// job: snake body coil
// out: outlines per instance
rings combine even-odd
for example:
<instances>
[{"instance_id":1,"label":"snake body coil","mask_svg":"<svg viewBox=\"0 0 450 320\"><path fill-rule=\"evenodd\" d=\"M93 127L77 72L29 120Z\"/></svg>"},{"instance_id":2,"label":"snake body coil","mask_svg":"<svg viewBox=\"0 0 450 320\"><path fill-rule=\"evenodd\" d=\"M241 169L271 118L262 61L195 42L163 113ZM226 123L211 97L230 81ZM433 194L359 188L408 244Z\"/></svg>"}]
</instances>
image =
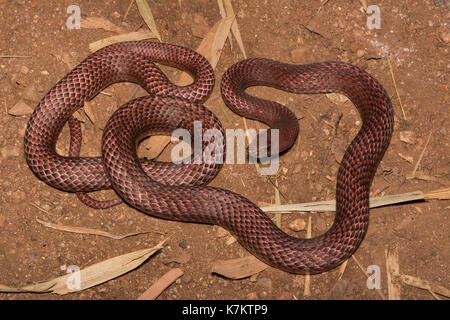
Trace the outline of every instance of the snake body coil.
<instances>
[{"instance_id":1,"label":"snake body coil","mask_svg":"<svg viewBox=\"0 0 450 320\"><path fill-rule=\"evenodd\" d=\"M393 112L390 100L384 89L372 76L355 66L340 62L326 62L307 65L289 65L265 59L250 59L239 62L228 69L222 78L221 91L227 106L240 115L259 120L280 131L280 151L290 148L298 133L298 124L294 114L285 107L269 101L250 96L244 92L247 86L265 85L296 93L317 93L340 92L349 97L361 115L362 125L359 132L345 152L337 175L336 198L337 205L334 225L325 233L313 239L299 239L288 235L281 230L255 205L240 195L227 190L202 186L213 178L221 167L216 164L194 164L183 166L171 164L139 161L136 154L136 142L143 133L169 133L178 128L192 129L194 120L223 132L220 121L201 105L214 86L214 74L209 64L203 57L188 49L172 45L147 42L128 42L109 46L91 55L55 85L39 104L30 119L25 136L25 155L30 168L40 179L57 188L73 192L86 192L113 187L124 200L137 209L167 219L215 224L228 229L246 249L263 261L277 268L294 273L316 273L331 269L350 256L359 246L367 230L369 218L369 189L377 167L389 145L393 126ZM55 153L56 140L63 126L74 112L106 86L119 81L132 81L140 84L153 95L133 100L118 109L109 120L103 134L102 158L64 157ZM194 83L186 87L173 86L151 60L190 71L196 76Z\"/></svg>"}]
</instances>

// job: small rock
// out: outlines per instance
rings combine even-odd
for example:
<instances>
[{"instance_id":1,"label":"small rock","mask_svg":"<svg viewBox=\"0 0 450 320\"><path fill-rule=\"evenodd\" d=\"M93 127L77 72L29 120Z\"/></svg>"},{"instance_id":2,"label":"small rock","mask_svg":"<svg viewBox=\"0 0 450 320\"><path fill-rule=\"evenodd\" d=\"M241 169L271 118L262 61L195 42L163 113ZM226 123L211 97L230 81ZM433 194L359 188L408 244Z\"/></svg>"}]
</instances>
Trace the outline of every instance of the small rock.
<instances>
[{"instance_id":1,"label":"small rock","mask_svg":"<svg viewBox=\"0 0 450 320\"><path fill-rule=\"evenodd\" d=\"M183 283L187 284L191 282L192 280L192 276L188 274L184 274L182 278L181 279Z\"/></svg>"},{"instance_id":2,"label":"small rock","mask_svg":"<svg viewBox=\"0 0 450 320\"><path fill-rule=\"evenodd\" d=\"M230 245L236 242L237 241L236 238L235 238L232 236L228 237L228 238L225 243L226 245Z\"/></svg>"},{"instance_id":3,"label":"small rock","mask_svg":"<svg viewBox=\"0 0 450 320\"><path fill-rule=\"evenodd\" d=\"M288 228L294 231L301 231L306 229L306 222L301 218L297 218L289 224Z\"/></svg>"},{"instance_id":4,"label":"small rock","mask_svg":"<svg viewBox=\"0 0 450 320\"><path fill-rule=\"evenodd\" d=\"M412 164L413 162L413 158L412 156L401 154L403 153L398 153L399 156L406 161Z\"/></svg>"},{"instance_id":5,"label":"small rock","mask_svg":"<svg viewBox=\"0 0 450 320\"><path fill-rule=\"evenodd\" d=\"M359 59L360 58L364 56L365 52L364 50L360 49L358 51L357 49L356 55Z\"/></svg>"},{"instance_id":6,"label":"small rock","mask_svg":"<svg viewBox=\"0 0 450 320\"><path fill-rule=\"evenodd\" d=\"M13 107L9 109L8 114L15 116L21 116L31 114L33 111L33 109L21 99Z\"/></svg>"},{"instance_id":7,"label":"small rock","mask_svg":"<svg viewBox=\"0 0 450 320\"><path fill-rule=\"evenodd\" d=\"M183 248L181 249L186 249L187 247L186 240L183 240L179 242L179 247Z\"/></svg>"},{"instance_id":8,"label":"small rock","mask_svg":"<svg viewBox=\"0 0 450 320\"><path fill-rule=\"evenodd\" d=\"M309 48L304 46L302 47L300 47L291 51L290 55L293 63L301 63L305 61L306 60L305 58L309 50Z\"/></svg>"},{"instance_id":9,"label":"small rock","mask_svg":"<svg viewBox=\"0 0 450 320\"><path fill-rule=\"evenodd\" d=\"M415 133L411 131L400 131L399 136L401 141L404 142L408 144L414 144L416 140L415 137Z\"/></svg>"},{"instance_id":10,"label":"small rock","mask_svg":"<svg viewBox=\"0 0 450 320\"><path fill-rule=\"evenodd\" d=\"M191 257L188 253L184 252L182 252L169 257L164 261L165 264L172 263L184 264L188 262L191 258Z\"/></svg>"},{"instance_id":11,"label":"small rock","mask_svg":"<svg viewBox=\"0 0 450 320\"><path fill-rule=\"evenodd\" d=\"M442 32L439 36L441 40L445 43L449 43L450 41L450 32Z\"/></svg>"},{"instance_id":12,"label":"small rock","mask_svg":"<svg viewBox=\"0 0 450 320\"><path fill-rule=\"evenodd\" d=\"M40 75L48 76L49 74L49 72L45 70L44 70L40 72L42 74Z\"/></svg>"}]
</instances>

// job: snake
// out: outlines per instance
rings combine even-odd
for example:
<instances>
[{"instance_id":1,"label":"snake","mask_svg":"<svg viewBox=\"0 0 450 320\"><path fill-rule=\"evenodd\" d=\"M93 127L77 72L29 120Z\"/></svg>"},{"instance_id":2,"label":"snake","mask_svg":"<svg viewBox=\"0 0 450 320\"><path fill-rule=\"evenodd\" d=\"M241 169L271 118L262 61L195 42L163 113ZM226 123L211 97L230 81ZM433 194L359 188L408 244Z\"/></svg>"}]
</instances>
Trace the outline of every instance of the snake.
<instances>
[{"instance_id":1,"label":"snake","mask_svg":"<svg viewBox=\"0 0 450 320\"><path fill-rule=\"evenodd\" d=\"M228 68L222 76L220 88L223 100L232 111L242 116L260 121L279 132L279 147L280 153L290 148L296 140L299 130L298 120L293 112L283 105L248 94L245 90L252 86L268 86L296 94L341 93L348 97L360 114L362 125L343 155L336 178L336 211L333 225L324 233L312 238L298 238L283 231L255 204L239 194L225 189L205 185L216 176L222 164L205 161L182 164L147 161L138 158L136 147L138 141L147 134L169 134L177 128L184 128L192 133L195 120L224 133L220 121L202 105L214 86L214 72L207 60L193 50L170 44L149 42L125 42L108 46L90 55L49 90L37 106L30 118L25 135L25 155L28 165L37 177L53 187L70 192L86 192L111 188L128 204L145 213L165 219L218 225L228 230L246 250L270 266L294 274L319 273L333 269L351 256L358 248L367 233L369 218L369 191L377 168L389 145L393 130L393 107L387 91L372 75L356 66L345 62L330 61L301 65L288 64L264 58L251 58L240 61ZM56 153L55 146L60 132L73 113L105 87L120 80L138 83L149 92L148 96L136 98L118 108L109 119L103 131L101 157L62 156ZM172 84L154 63L160 63L187 71L194 75L194 83L183 87ZM214 143L216 155L225 155L226 145L207 141L201 147L210 148Z\"/></svg>"}]
</instances>

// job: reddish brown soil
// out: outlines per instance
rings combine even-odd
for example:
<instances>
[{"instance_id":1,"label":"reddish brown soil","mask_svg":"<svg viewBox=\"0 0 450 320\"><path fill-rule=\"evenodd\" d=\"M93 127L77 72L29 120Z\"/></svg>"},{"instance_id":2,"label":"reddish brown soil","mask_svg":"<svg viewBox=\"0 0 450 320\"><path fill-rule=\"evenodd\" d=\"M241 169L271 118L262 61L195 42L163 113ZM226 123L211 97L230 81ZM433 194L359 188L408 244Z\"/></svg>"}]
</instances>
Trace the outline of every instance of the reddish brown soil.
<instances>
[{"instance_id":1,"label":"reddish brown soil","mask_svg":"<svg viewBox=\"0 0 450 320\"><path fill-rule=\"evenodd\" d=\"M0 55L24 55L30 58L0 58L0 207L0 283L9 286L21 286L53 278L64 274L63 266L76 265L82 268L115 256L151 246L170 236L164 249L135 270L108 282L84 291L63 296L51 294L0 294L0 299L135 299L168 270L180 266L185 275L160 295L159 299L379 299L379 294L367 288L365 275L351 258L342 279L337 283L338 269L311 277L311 297L304 297L304 278L270 268L253 277L240 280L229 280L211 273L211 264L218 259L237 258L249 254L236 242L228 245L215 226L167 221L151 217L125 205L105 210L95 210L82 205L74 195L56 190L38 180L28 168L23 155L23 136L29 116L13 117L7 113L21 98L33 108L39 100L70 68L58 56L77 63L89 54L88 43L117 34L102 30L68 30L66 25L68 1L0 1ZM392 142L373 181L372 195L396 194L419 190L426 192L449 186L449 139L448 34L449 13L445 6L435 6L432 1L414 2L383 1L378 4L381 9L381 30L369 30L359 1L332 0L317 14L321 1L237 1L233 3L248 57L263 57L298 64L330 60L342 60L356 64L374 75L385 87L392 99L395 111L395 130ZM278 181L282 203L296 203L333 199L338 162L346 146L358 130L359 118L356 109L348 102L337 106L323 95L296 95L259 87L248 90L253 94L287 104L300 118L300 135L295 146L282 157L278 174L270 179ZM381 268L381 293L387 297L386 250L398 249L400 272L449 287L449 200L437 200L379 208L371 211L371 221L367 235L355 256L364 269L372 264ZM221 18L215 1L182 1L182 8L172 1L149 1L163 41L196 49L202 40L197 35L203 26L211 27ZM254 165L226 165L211 185L230 189L261 205L274 203L274 187L267 179L258 175ZM100 155L101 129L114 109L132 97L135 85L116 84L106 90L112 97L100 95L94 99L95 127L88 121L84 126L83 155ZM135 5L123 20L129 1L77 1L83 17L105 17L128 32L138 30L143 23ZM62 232L43 227L35 218L67 225L90 227L120 234L151 229L165 234L152 233L119 240ZM292 220L312 216L313 235L321 234L332 224L333 213L283 214L281 229L302 238L306 232L294 232L287 227ZM235 42L232 49L227 41L216 71L218 83L226 68L244 58ZM402 284L402 299L434 299L428 291ZM206 106L218 115L225 127L230 127L219 105L221 99L217 85ZM408 179L430 135L430 139L418 170L433 180ZM401 111L386 57L391 61L406 116ZM58 144L58 150L67 150L68 136L65 129ZM243 128L242 118L229 112L236 127ZM399 136L409 130L412 135L410 143L403 142ZM97 193L100 198L113 197L113 191ZM165 68L170 78L176 78L176 70ZM180 263L170 262L180 256L189 257ZM333 126L342 113L336 133ZM249 127L263 127L248 120ZM406 161L402 156L412 157L413 163ZM30 204L38 204L46 213Z\"/></svg>"}]
</instances>

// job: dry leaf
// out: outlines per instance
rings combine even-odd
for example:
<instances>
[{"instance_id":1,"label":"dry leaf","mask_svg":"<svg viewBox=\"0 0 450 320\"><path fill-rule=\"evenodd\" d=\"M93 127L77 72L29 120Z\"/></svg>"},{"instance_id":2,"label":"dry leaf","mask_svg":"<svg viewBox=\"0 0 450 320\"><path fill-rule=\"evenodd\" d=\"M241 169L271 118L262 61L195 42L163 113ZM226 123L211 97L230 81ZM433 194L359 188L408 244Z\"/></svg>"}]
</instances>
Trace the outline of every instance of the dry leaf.
<instances>
[{"instance_id":1,"label":"dry leaf","mask_svg":"<svg viewBox=\"0 0 450 320\"><path fill-rule=\"evenodd\" d=\"M63 276L47 281L18 288L12 288L2 285L0 287L0 292L33 292L38 293L49 292L62 295L68 293L80 291L97 285L117 277L134 269L143 263L153 254L162 248L165 240L154 247L140 250L112 258L93 265L79 271L73 272Z\"/></svg>"},{"instance_id":2,"label":"dry leaf","mask_svg":"<svg viewBox=\"0 0 450 320\"><path fill-rule=\"evenodd\" d=\"M76 118L79 121L83 123L85 123L87 119L87 116L83 109L83 108L79 109L72 115L72 116Z\"/></svg>"},{"instance_id":3,"label":"dry leaf","mask_svg":"<svg viewBox=\"0 0 450 320\"><path fill-rule=\"evenodd\" d=\"M304 289L303 294L306 298L307 297L311 296L311 277L309 273L306 273L304 279ZM308 218L308 221L306 233L306 238L309 239L312 237L312 218L310 215Z\"/></svg>"},{"instance_id":4,"label":"dry leaf","mask_svg":"<svg viewBox=\"0 0 450 320\"><path fill-rule=\"evenodd\" d=\"M217 22L211 29L204 38L199 46L196 51L207 59L215 70L217 63L219 59L228 34L232 23L235 17L230 17L228 18L224 18ZM185 84L192 82L192 78L190 74L183 72L180 77L178 83Z\"/></svg>"},{"instance_id":5,"label":"dry leaf","mask_svg":"<svg viewBox=\"0 0 450 320\"><path fill-rule=\"evenodd\" d=\"M317 212L330 211L335 211L336 209L335 200L330 200L326 201L312 202L309 203L293 204L274 206L260 207L265 212L304 212L313 211ZM394 195L390 195L381 197L374 197L369 199L369 204L370 208L385 206L388 205L426 199L422 191L415 191L408 193Z\"/></svg>"},{"instance_id":6,"label":"dry leaf","mask_svg":"<svg viewBox=\"0 0 450 320\"><path fill-rule=\"evenodd\" d=\"M152 32L148 31L146 32L142 32L136 31L138 32L132 32L118 35L99 40L95 42L89 44L89 48L91 52L94 52L104 47L117 42L134 41L139 41L148 39L153 38L155 38L155 36Z\"/></svg>"},{"instance_id":7,"label":"dry leaf","mask_svg":"<svg viewBox=\"0 0 450 320\"><path fill-rule=\"evenodd\" d=\"M234 18L234 20L231 26L231 31L235 38L241 51L242 51L244 58L247 59L247 57L244 46L241 36L239 28L236 20ZM235 15L231 2L231 0L224 0L224 4L227 17L234 17Z\"/></svg>"},{"instance_id":8,"label":"dry leaf","mask_svg":"<svg viewBox=\"0 0 450 320\"><path fill-rule=\"evenodd\" d=\"M94 124L95 124L96 120L95 114L93 112L91 107L93 102L85 101L83 108L85 114L90 121Z\"/></svg>"},{"instance_id":9,"label":"dry leaf","mask_svg":"<svg viewBox=\"0 0 450 320\"><path fill-rule=\"evenodd\" d=\"M425 193L424 195L426 199L437 199L446 200L450 199L450 188L443 188L445 189L436 190Z\"/></svg>"},{"instance_id":10,"label":"dry leaf","mask_svg":"<svg viewBox=\"0 0 450 320\"><path fill-rule=\"evenodd\" d=\"M416 171L414 175L410 175L406 176L406 179L410 180L413 179L417 179L427 181L439 182L440 180L439 178L432 176L426 174L420 171Z\"/></svg>"},{"instance_id":11,"label":"dry leaf","mask_svg":"<svg viewBox=\"0 0 450 320\"><path fill-rule=\"evenodd\" d=\"M123 235L114 235L108 232L100 230L87 228L83 227L67 226L48 222L40 220L41 219L36 218L37 222L47 227L57 230L68 232L84 234L98 235L114 239L119 240L132 236L153 232L154 231L147 231L131 233Z\"/></svg>"},{"instance_id":12,"label":"dry leaf","mask_svg":"<svg viewBox=\"0 0 450 320\"><path fill-rule=\"evenodd\" d=\"M159 41L161 42L162 40L153 17L152 12L147 2L147 0L136 0L136 3L139 11L142 17L149 28Z\"/></svg>"},{"instance_id":13,"label":"dry leaf","mask_svg":"<svg viewBox=\"0 0 450 320\"><path fill-rule=\"evenodd\" d=\"M400 131L399 134L400 141L404 142L408 144L414 144L416 143L416 139L415 132L411 131Z\"/></svg>"},{"instance_id":14,"label":"dry leaf","mask_svg":"<svg viewBox=\"0 0 450 320\"><path fill-rule=\"evenodd\" d=\"M102 17L89 17L85 19L82 19L81 24L82 28L93 29L101 29L114 32L121 33L123 30L110 21Z\"/></svg>"},{"instance_id":15,"label":"dry leaf","mask_svg":"<svg viewBox=\"0 0 450 320\"><path fill-rule=\"evenodd\" d=\"M276 178L274 187L275 197L275 205L281 206L280 193L278 187L278 182ZM281 215L280 213L276 213L274 217L275 224L279 227L277 228L281 228Z\"/></svg>"},{"instance_id":16,"label":"dry leaf","mask_svg":"<svg viewBox=\"0 0 450 320\"><path fill-rule=\"evenodd\" d=\"M209 60L214 70L216 67L219 59L224 45L227 37L229 33L231 25L235 19L233 15L232 17L223 18L213 26L201 43L197 50L201 54L205 56Z\"/></svg>"},{"instance_id":17,"label":"dry leaf","mask_svg":"<svg viewBox=\"0 0 450 320\"><path fill-rule=\"evenodd\" d=\"M214 25L202 41L197 50L197 52L203 55L210 63L214 70L216 66L221 54L222 49L224 45L232 23L234 19L234 17L222 19ZM151 136L143 145L150 151L145 153L145 157L149 159L153 159L159 156L169 143L171 138L166 136ZM192 79L191 75L184 71L179 78L180 79L176 82L181 85L192 83Z\"/></svg>"},{"instance_id":18,"label":"dry leaf","mask_svg":"<svg viewBox=\"0 0 450 320\"><path fill-rule=\"evenodd\" d=\"M212 272L219 274L228 278L235 279L240 279L245 278L262 271L269 267L269 266L253 256L247 256L247 257L235 259L227 260L219 260L214 262L212 268Z\"/></svg>"},{"instance_id":19,"label":"dry leaf","mask_svg":"<svg viewBox=\"0 0 450 320\"><path fill-rule=\"evenodd\" d=\"M72 70L77 64L77 63L73 57L67 52L61 51L63 52L54 53L56 52L51 53L52 55L60 61L64 63L68 66L68 70Z\"/></svg>"},{"instance_id":20,"label":"dry leaf","mask_svg":"<svg viewBox=\"0 0 450 320\"><path fill-rule=\"evenodd\" d=\"M426 290L432 291L433 292L444 296L450 298L450 290L438 284L432 282L408 275L404 275L402 274L397 277L404 283L408 285L412 286Z\"/></svg>"},{"instance_id":21,"label":"dry leaf","mask_svg":"<svg viewBox=\"0 0 450 320\"><path fill-rule=\"evenodd\" d=\"M387 280L388 286L388 300L401 300L401 288L399 284L395 281L397 276L399 275L400 270L398 258L398 250L391 250L385 249L386 263Z\"/></svg>"},{"instance_id":22,"label":"dry leaf","mask_svg":"<svg viewBox=\"0 0 450 320\"><path fill-rule=\"evenodd\" d=\"M226 18L227 16L227 14L224 7L223 0L218 0L219 11L222 18ZM230 34L228 34L228 41L229 39L231 49L233 49L232 35Z\"/></svg>"}]
</instances>

